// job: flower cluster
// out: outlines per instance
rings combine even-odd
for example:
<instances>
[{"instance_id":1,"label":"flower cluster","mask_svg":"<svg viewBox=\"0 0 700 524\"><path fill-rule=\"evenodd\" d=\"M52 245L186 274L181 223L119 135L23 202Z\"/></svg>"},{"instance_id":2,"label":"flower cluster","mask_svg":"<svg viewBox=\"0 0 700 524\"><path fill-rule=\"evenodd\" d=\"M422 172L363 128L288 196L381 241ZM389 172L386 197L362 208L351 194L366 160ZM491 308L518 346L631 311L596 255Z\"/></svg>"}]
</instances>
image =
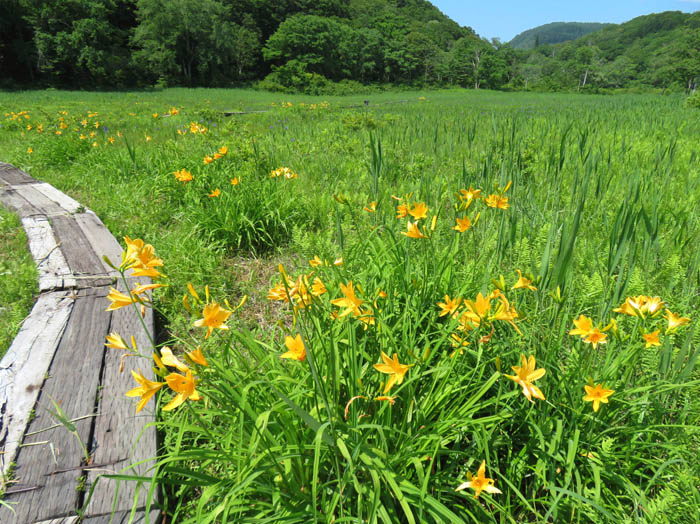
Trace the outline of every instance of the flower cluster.
<instances>
[{"instance_id":1,"label":"flower cluster","mask_svg":"<svg viewBox=\"0 0 700 524\"><path fill-rule=\"evenodd\" d=\"M280 167L270 172L270 178L276 178L283 177L288 180L298 178L297 172L294 172L287 167Z\"/></svg>"},{"instance_id":2,"label":"flower cluster","mask_svg":"<svg viewBox=\"0 0 700 524\"><path fill-rule=\"evenodd\" d=\"M203 163L206 165L210 164L214 161L219 159L227 155L228 151L228 146L222 146L219 150L211 155L206 155L203 160Z\"/></svg>"},{"instance_id":3,"label":"flower cluster","mask_svg":"<svg viewBox=\"0 0 700 524\"><path fill-rule=\"evenodd\" d=\"M180 169L182 170L176 171L173 174L177 180L184 183L185 184L188 182L193 180L193 178L192 173L184 168Z\"/></svg>"},{"instance_id":4,"label":"flower cluster","mask_svg":"<svg viewBox=\"0 0 700 524\"><path fill-rule=\"evenodd\" d=\"M298 275L295 279L291 279L287 274L283 266L280 264L279 269L281 276L281 281L270 289L267 296L268 299L273 301L292 302L295 311L307 309L312 307L312 302L319 297L327 292L326 287L318 276L314 276L314 272Z\"/></svg>"}]
</instances>

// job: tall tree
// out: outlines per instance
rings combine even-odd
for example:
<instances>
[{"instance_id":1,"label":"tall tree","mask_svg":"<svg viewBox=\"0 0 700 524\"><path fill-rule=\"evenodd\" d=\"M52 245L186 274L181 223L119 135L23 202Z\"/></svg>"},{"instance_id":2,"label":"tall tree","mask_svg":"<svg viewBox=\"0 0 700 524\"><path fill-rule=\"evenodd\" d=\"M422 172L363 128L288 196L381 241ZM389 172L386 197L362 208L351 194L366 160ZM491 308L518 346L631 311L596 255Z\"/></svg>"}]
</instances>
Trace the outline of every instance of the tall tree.
<instances>
[{"instance_id":1,"label":"tall tree","mask_svg":"<svg viewBox=\"0 0 700 524\"><path fill-rule=\"evenodd\" d=\"M27 13L26 18L33 31L39 70L46 73L57 83L64 85L79 85L84 86L126 84L129 80L129 69L130 55L127 45L132 28L128 23L128 12L133 10L133 3L129 0L24 0ZM125 12L127 22L121 26L115 22L120 19L119 12Z\"/></svg>"},{"instance_id":2,"label":"tall tree","mask_svg":"<svg viewBox=\"0 0 700 524\"><path fill-rule=\"evenodd\" d=\"M220 76L218 68L237 62L235 54L235 47L241 40L248 53L254 53L255 47L252 36L241 31L230 21L229 8L217 0L137 0L137 17L139 24L134 34L133 43L138 49L134 56L146 69L164 81L177 83L181 81L188 85L199 83L205 85L213 78ZM242 58L238 58L241 71L248 62Z\"/></svg>"}]
</instances>

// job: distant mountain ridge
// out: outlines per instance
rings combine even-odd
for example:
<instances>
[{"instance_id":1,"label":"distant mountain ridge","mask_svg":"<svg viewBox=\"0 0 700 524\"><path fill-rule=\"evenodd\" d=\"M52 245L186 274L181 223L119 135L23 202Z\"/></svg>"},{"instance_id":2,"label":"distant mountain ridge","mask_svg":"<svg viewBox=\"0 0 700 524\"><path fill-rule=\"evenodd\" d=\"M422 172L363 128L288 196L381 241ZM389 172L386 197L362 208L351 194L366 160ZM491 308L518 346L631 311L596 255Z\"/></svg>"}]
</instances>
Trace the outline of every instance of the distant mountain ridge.
<instances>
[{"instance_id":1,"label":"distant mountain ridge","mask_svg":"<svg viewBox=\"0 0 700 524\"><path fill-rule=\"evenodd\" d=\"M576 39L614 24L598 23L564 22L554 22L530 29L521 33L516 36L509 42L512 47L518 49L532 49L540 45L551 44L555 44Z\"/></svg>"}]
</instances>

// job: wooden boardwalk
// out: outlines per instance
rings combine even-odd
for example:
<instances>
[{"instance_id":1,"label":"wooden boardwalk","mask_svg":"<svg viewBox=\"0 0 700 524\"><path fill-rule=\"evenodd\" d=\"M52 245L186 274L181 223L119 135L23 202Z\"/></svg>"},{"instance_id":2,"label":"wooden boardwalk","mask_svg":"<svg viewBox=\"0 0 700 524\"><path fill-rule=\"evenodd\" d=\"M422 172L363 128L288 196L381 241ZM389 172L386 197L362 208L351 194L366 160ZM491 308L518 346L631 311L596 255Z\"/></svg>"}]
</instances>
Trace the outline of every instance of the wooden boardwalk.
<instances>
[{"instance_id":1,"label":"wooden boardwalk","mask_svg":"<svg viewBox=\"0 0 700 524\"><path fill-rule=\"evenodd\" d=\"M0 505L0 523L5 524L73 524L79 522L91 524L157 523L161 514L155 507L155 497L146 516L147 496L150 485L104 478L103 474L150 475L156 456L157 445L154 413L147 407L136 416L133 399L127 398L124 392L136 386L129 371L139 368L149 379L150 365L137 358L125 359L120 373L121 353L104 347L106 334L115 331L126 338L133 334L139 347L147 348L150 344L132 307L105 313L110 284L124 291L116 279L118 273L102 261L102 254L119 263L122 248L94 213L48 184L39 182L9 164L0 163L0 201L20 217L28 237L30 250L39 270L39 297L0 365L0 461L4 478L10 478L3 501L12 506L14 512ZM56 421L55 402L75 426L79 439ZM152 336L154 330L151 310L147 309L145 320ZM86 506L89 490L96 483L93 495ZM84 510L83 521L78 518L78 510ZM90 457L86 461L82 441ZM130 521L132 508L136 508L135 517Z\"/></svg>"}]
</instances>

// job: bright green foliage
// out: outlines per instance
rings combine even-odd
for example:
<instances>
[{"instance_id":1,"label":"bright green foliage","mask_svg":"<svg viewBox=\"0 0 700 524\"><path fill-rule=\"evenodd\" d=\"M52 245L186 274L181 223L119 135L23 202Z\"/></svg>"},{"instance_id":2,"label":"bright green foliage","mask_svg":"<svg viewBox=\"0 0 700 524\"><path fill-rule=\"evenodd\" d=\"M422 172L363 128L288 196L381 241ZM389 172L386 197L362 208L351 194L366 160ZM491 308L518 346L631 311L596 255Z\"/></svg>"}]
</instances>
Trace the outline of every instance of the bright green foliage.
<instances>
[{"instance_id":1,"label":"bright green foliage","mask_svg":"<svg viewBox=\"0 0 700 524\"><path fill-rule=\"evenodd\" d=\"M693 90L700 77L700 61L698 57L698 42L700 27L700 13L669 12L642 16L620 25L612 25L573 41L557 45L542 45L523 54L518 66L517 85L526 84L547 89L580 89L586 86L592 88L649 87Z\"/></svg>"},{"instance_id":2,"label":"bright green foliage","mask_svg":"<svg viewBox=\"0 0 700 524\"><path fill-rule=\"evenodd\" d=\"M254 30L228 21L230 9L223 3L216 0L195 1L191 0L138 0L137 5L138 9L136 14L139 24L134 32L133 43L141 49L135 55L135 60L143 65L144 69L155 75L163 82L170 83L182 76L186 84L214 84L227 75L219 74L219 68L225 70L233 66L239 79L248 67L255 63L255 56L259 49L258 37Z\"/></svg>"},{"instance_id":3,"label":"bright green foliage","mask_svg":"<svg viewBox=\"0 0 700 524\"><path fill-rule=\"evenodd\" d=\"M152 474L161 482L170 519L179 522L574 522L693 522L700 499L697 298L700 288L700 232L697 136L700 130L681 97L512 94L468 90L373 95L367 108L358 97L324 99L250 91L178 89L134 94L19 93L2 98L0 145L11 162L67 192L98 213L116 236L143 237L164 260L169 286L154 291L154 301L164 315L170 346L179 355L200 343L210 367L195 367L201 401L190 400L159 420L164 433L163 452ZM182 300L190 281L200 294L207 283L214 300L237 305L244 291L251 296L227 321L231 331L217 330L203 341L204 330L192 324L203 315L201 303L184 314ZM628 296L659 296L672 313L691 320L669 333L662 313L635 317L616 312ZM492 311L474 329L459 330L465 305L460 301L458 318L440 314L446 296L475 301L479 294L491 297ZM547 371L536 383L546 399L529 402L511 376L525 354L536 356L536 367ZM454 491L483 461L500 494ZM395 404L380 399L390 376L376 368L383 353L408 367L403 382L390 388ZM597 349L582 336L569 334L580 315L590 318L599 335ZM596 413L583 398L585 384L615 391ZM399 204L427 206L414 239ZM306 345L304 362L280 358L298 333ZM483 192L466 210L456 193L472 187ZM351 280L360 303L357 312L342 299ZM508 199L506 209L486 206L488 195ZM494 317L506 296L512 321ZM538 289L513 289L519 272ZM221 109L268 111L223 118ZM318 276L327 290L311 298L308 290ZM642 335L658 331L660 345L647 348ZM269 177L278 167L287 167L299 177ZM452 229L466 214L473 224L462 233ZM192 181L177 181L174 171L189 170ZM469 345L454 348L452 334L461 336ZM174 395L164 390L158 402L164 406ZM266 299L272 287L281 301ZM58 136L60 117L68 127ZM225 145L226 153L206 164ZM322 265L307 264L317 254Z\"/></svg>"},{"instance_id":4,"label":"bright green foliage","mask_svg":"<svg viewBox=\"0 0 700 524\"><path fill-rule=\"evenodd\" d=\"M599 30L613 24L569 22L554 22L527 30L515 36L509 43L514 49L530 49L547 44L555 44L580 38L588 34Z\"/></svg>"},{"instance_id":5,"label":"bright green foliage","mask_svg":"<svg viewBox=\"0 0 700 524\"><path fill-rule=\"evenodd\" d=\"M130 84L134 73L130 66L130 52L127 47L133 18L129 13L133 3L128 0L22 0L25 16L33 32L33 39L40 71L45 72L59 85L81 85L88 86L110 82L120 85Z\"/></svg>"},{"instance_id":6,"label":"bright green foliage","mask_svg":"<svg viewBox=\"0 0 700 524\"><path fill-rule=\"evenodd\" d=\"M4 355L18 331L22 321L28 315L33 303L33 297L37 290L37 284L38 278L35 264L28 250L26 235L17 216L0 206L0 244L4 247L0 251L0 356Z\"/></svg>"}]
</instances>

